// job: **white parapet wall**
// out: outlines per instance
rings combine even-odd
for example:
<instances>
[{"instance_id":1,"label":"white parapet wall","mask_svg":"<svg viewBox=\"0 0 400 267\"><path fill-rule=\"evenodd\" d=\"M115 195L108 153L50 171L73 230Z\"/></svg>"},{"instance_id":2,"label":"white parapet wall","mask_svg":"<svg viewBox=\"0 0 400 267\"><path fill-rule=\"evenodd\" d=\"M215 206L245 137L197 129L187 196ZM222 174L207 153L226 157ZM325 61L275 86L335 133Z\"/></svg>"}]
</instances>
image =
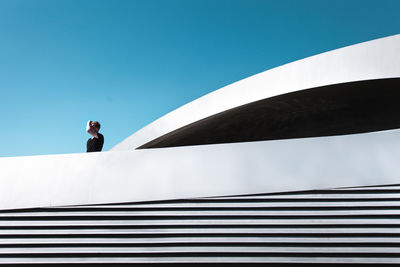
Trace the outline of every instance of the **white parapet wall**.
<instances>
[{"instance_id":1,"label":"white parapet wall","mask_svg":"<svg viewBox=\"0 0 400 267\"><path fill-rule=\"evenodd\" d=\"M0 209L7 209L86 204L142 201L262 193L303 190L322 189L351 186L359 186L400 183L400 130L341 136L225 144L182 147L94 153L0 158Z\"/></svg>"}]
</instances>

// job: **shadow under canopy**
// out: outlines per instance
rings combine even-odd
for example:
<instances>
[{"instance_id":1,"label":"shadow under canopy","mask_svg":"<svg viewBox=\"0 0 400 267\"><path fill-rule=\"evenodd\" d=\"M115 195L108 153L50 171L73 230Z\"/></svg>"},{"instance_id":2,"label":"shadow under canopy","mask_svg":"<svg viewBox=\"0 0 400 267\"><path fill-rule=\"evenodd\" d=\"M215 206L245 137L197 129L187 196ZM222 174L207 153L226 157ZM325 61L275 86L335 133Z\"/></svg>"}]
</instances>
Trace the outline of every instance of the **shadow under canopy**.
<instances>
[{"instance_id":1,"label":"shadow under canopy","mask_svg":"<svg viewBox=\"0 0 400 267\"><path fill-rule=\"evenodd\" d=\"M190 124L155 139L138 148L155 148L241 142L327 136L362 133L400 128L400 78L386 79L370 80L338 84L308 89L264 99L237 107L214 115Z\"/></svg>"}]
</instances>

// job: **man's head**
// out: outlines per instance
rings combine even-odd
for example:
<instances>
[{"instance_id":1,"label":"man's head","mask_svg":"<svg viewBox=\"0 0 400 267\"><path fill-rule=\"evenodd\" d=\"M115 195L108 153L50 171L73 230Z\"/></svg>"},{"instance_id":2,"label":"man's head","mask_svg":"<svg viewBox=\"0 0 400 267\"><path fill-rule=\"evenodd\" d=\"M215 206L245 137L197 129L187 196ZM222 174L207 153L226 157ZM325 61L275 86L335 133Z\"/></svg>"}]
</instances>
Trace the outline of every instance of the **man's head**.
<instances>
[{"instance_id":1,"label":"man's head","mask_svg":"<svg viewBox=\"0 0 400 267\"><path fill-rule=\"evenodd\" d=\"M92 127L95 131L97 134L99 131L101 126L99 122L97 121L93 121L91 124Z\"/></svg>"},{"instance_id":2,"label":"man's head","mask_svg":"<svg viewBox=\"0 0 400 267\"><path fill-rule=\"evenodd\" d=\"M100 123L97 121L89 121L87 127L87 132L91 135L95 137L97 137L97 135L100 129Z\"/></svg>"}]
</instances>

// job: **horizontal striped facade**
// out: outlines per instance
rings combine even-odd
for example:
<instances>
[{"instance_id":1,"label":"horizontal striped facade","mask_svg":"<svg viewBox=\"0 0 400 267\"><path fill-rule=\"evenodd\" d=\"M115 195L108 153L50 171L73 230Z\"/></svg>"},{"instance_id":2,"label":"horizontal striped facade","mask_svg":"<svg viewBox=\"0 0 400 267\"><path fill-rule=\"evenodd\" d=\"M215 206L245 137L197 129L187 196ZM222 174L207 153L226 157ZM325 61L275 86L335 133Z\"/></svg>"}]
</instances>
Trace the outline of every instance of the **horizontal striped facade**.
<instances>
[{"instance_id":1,"label":"horizontal striped facade","mask_svg":"<svg viewBox=\"0 0 400 267\"><path fill-rule=\"evenodd\" d=\"M42 208L18 210L4 210L0 212L0 263L6 264L91 264L132 264L191 263L215 264L274 263L376 263L400 263L400 185L395 185L365 187L255 195L187 199L151 202Z\"/></svg>"}]
</instances>

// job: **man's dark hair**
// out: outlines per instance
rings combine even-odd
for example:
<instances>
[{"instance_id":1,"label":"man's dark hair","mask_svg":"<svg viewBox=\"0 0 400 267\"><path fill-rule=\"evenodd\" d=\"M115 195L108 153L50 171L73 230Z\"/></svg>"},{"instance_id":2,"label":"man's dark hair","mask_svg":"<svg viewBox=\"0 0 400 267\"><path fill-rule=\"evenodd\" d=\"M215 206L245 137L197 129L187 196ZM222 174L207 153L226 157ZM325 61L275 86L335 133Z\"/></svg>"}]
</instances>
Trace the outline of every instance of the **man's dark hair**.
<instances>
[{"instance_id":1,"label":"man's dark hair","mask_svg":"<svg viewBox=\"0 0 400 267\"><path fill-rule=\"evenodd\" d=\"M92 124L92 126L98 129L99 131L101 126L100 123L98 121L93 121Z\"/></svg>"}]
</instances>

